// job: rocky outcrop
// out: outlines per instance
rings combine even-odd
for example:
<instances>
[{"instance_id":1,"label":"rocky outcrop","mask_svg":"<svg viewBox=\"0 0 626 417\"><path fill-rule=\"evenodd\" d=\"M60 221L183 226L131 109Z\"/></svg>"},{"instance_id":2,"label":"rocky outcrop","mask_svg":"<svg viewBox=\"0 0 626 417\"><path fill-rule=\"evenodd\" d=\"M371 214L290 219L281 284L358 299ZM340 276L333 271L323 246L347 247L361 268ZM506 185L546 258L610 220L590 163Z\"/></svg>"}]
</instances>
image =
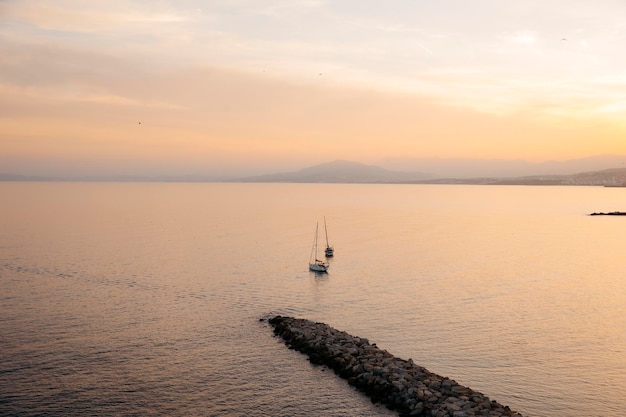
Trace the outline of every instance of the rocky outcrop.
<instances>
[{"instance_id":1,"label":"rocky outcrop","mask_svg":"<svg viewBox=\"0 0 626 417\"><path fill-rule=\"evenodd\" d=\"M463 386L448 378L437 375L416 364L410 359L406 360L395 357L385 350L380 349L366 339L353 336L322 323L288 317L277 316L268 320L274 328L274 333L282 338L289 347L308 355L312 363L326 365L358 389L370 397L372 401L384 404L390 409L398 411L402 416L455 417L486 416L491 417L508 416L522 417L522 415L474 390Z\"/></svg>"}]
</instances>

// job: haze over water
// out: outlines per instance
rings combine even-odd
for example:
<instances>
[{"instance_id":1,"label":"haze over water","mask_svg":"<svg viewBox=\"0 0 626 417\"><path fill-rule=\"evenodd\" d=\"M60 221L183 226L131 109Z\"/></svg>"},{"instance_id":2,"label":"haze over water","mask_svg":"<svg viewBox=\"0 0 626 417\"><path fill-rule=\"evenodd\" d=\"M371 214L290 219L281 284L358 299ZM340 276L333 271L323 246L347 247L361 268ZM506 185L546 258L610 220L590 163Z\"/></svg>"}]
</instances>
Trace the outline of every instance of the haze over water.
<instances>
[{"instance_id":1,"label":"haze over water","mask_svg":"<svg viewBox=\"0 0 626 417\"><path fill-rule=\"evenodd\" d=\"M0 415L43 415L388 416L395 414L375 405L328 370L310 365L303 355L287 349L259 319L277 313L320 321L367 339L386 350L479 391L529 417L568 416L572 417L615 416L624 414L626 382L626 266L623 261L623 240L626 217L586 216L593 211L626 210L625 189L592 187L270 184L40 183L0 183L3 200L0 212ZM327 219L331 243L337 249L328 274L319 276L306 270L315 224Z\"/></svg>"}]
</instances>

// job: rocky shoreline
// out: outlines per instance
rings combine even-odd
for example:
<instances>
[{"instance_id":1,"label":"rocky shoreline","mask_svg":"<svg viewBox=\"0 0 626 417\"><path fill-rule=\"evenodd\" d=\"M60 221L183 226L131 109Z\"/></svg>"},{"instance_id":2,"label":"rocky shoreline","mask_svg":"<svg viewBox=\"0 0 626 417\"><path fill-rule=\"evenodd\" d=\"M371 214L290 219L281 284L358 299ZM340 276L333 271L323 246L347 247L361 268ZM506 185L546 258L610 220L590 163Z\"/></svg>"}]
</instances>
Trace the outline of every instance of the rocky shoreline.
<instances>
[{"instance_id":1,"label":"rocky shoreline","mask_svg":"<svg viewBox=\"0 0 626 417\"><path fill-rule=\"evenodd\" d=\"M312 363L326 365L351 384L371 398L372 402L385 404L388 408L399 412L400 416L457 417L483 416L487 417L522 417L522 415L474 390L463 386L448 378L437 375L416 364L410 359L406 360L398 358L372 344L366 339L349 335L345 332L337 330L323 323L289 317L276 316L268 320L274 328L274 333L282 338L289 348L297 350L308 355Z\"/></svg>"}]
</instances>

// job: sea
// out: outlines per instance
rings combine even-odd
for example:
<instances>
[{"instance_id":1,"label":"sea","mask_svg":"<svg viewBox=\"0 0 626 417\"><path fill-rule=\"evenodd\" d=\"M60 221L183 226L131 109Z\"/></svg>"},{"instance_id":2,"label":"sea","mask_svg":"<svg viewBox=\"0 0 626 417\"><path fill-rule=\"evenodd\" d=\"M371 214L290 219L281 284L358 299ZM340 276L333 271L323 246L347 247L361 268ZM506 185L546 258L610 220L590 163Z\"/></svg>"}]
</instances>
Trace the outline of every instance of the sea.
<instances>
[{"instance_id":1,"label":"sea","mask_svg":"<svg viewBox=\"0 0 626 417\"><path fill-rule=\"evenodd\" d=\"M376 343L378 347L478 391L528 417L591 417L626 416L626 216L588 216L593 212L626 211L626 187L367 184L129 183L51 182L2 182L0 212L0 416L395 416L394 412L374 403L327 368L309 363L305 356L284 346L265 319L280 314L318 321ZM320 225L319 245L326 246L325 218L329 243L336 248L327 275L308 271L316 225Z\"/></svg>"}]
</instances>

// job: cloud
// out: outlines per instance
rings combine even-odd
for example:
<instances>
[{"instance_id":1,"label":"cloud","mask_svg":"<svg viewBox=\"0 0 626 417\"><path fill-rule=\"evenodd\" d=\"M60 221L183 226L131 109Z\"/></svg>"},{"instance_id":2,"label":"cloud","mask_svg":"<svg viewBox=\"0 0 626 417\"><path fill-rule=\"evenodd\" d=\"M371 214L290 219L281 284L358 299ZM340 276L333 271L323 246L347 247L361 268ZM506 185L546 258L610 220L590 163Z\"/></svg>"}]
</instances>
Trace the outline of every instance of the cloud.
<instances>
[{"instance_id":1,"label":"cloud","mask_svg":"<svg viewBox=\"0 0 626 417\"><path fill-rule=\"evenodd\" d=\"M125 97L116 95L85 95L74 98L78 101L89 103L105 104L110 105L130 107L155 108L160 108L174 110L186 110L189 108L182 106L164 102L152 101L143 101Z\"/></svg>"},{"instance_id":2,"label":"cloud","mask_svg":"<svg viewBox=\"0 0 626 417\"><path fill-rule=\"evenodd\" d=\"M12 35L0 36L0 51L6 62L0 70L4 82L20 85L44 85L61 96L72 96L80 100L96 100L123 103L142 103L175 109L188 107L168 100L130 97L126 92L110 90L115 81L136 77L136 86L125 83L124 88L131 92L141 85L145 74L197 68L221 68L308 83L324 82L326 86L343 86L424 96L441 103L501 114L519 111L533 105L537 114L545 107L537 106L539 97L551 97L548 114L563 114L572 107L567 102L574 100L589 108L611 106L610 88L594 80L611 76L611 72L602 72L605 55L587 49L563 50L558 43L538 42L539 36L527 29L494 38L489 42L472 45L453 36L400 25L391 26L354 17L345 21L347 34L343 35L344 43L298 37L276 39L273 35L256 38L243 31L236 31L225 15L219 16L216 10L205 11L187 28L177 24L186 19L183 12L167 13L168 7L161 7L151 11L123 13L102 3L95 3L108 11L99 17L102 24L125 24L134 19L144 19L131 35L105 31L94 40L71 36L47 38L36 33L32 37ZM144 36L157 20L171 23L169 35ZM264 10L259 2L244 3L255 7L241 14L246 15ZM275 2L274 6L286 13L293 13L284 2ZM513 48L510 43L534 44L532 49ZM307 10L319 11L323 4L314 1ZM211 22L208 30L201 30L200 22ZM555 111L561 97L564 112ZM67 4L55 3L58 13ZM119 1L115 5L127 7L128 3ZM24 5L35 6L36 2L29 0ZM118 35L123 40L130 36L131 40L118 42ZM375 33L365 33L368 25ZM337 26L339 17L332 15ZM89 12L96 17L96 8ZM602 105L602 96L608 101Z\"/></svg>"},{"instance_id":3,"label":"cloud","mask_svg":"<svg viewBox=\"0 0 626 417\"><path fill-rule=\"evenodd\" d=\"M527 44L531 44L536 43L538 39L537 38L532 32L519 32L509 37L510 40L514 43Z\"/></svg>"},{"instance_id":4,"label":"cloud","mask_svg":"<svg viewBox=\"0 0 626 417\"><path fill-rule=\"evenodd\" d=\"M18 0L11 3L5 10L5 19L15 22L20 22L39 29L49 31L61 31L69 33L98 33L105 31L125 30L130 31L138 28L137 24L143 23L156 24L189 22L194 14L190 12L182 12L174 7L152 7L148 8L138 7L136 3L128 0L93 0L89 2L78 2L67 0L58 0L54 2L47 2L39 0Z\"/></svg>"}]
</instances>

